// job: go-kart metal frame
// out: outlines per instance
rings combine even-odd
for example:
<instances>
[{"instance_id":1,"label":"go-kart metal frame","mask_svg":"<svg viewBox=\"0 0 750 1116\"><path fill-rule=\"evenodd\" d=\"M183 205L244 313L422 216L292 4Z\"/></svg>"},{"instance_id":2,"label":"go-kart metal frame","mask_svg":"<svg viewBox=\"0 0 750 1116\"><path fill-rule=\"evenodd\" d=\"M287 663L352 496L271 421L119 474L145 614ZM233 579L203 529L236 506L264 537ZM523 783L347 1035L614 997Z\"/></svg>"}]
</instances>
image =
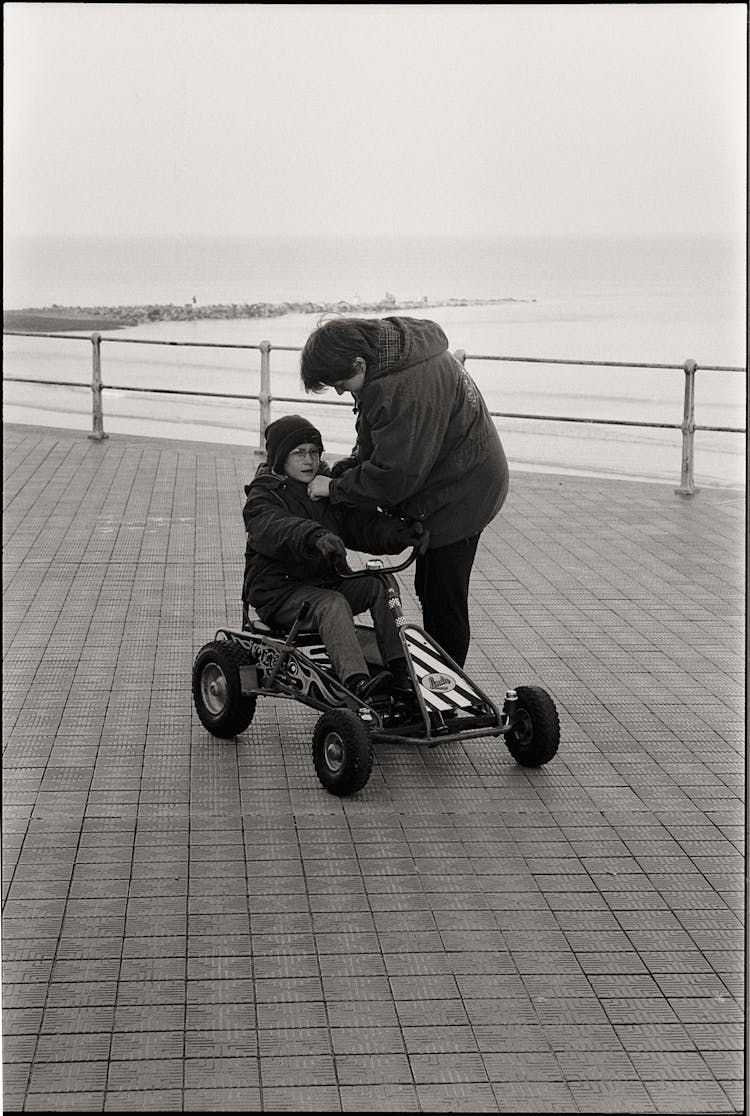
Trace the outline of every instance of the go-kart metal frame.
<instances>
[{"instance_id":1,"label":"go-kart metal frame","mask_svg":"<svg viewBox=\"0 0 750 1116\"><path fill-rule=\"evenodd\" d=\"M313 733L312 752L316 774L327 791L340 796L356 793L367 783L373 766L373 743L385 741L432 746L490 736L503 736L513 758L524 767L539 767L554 757L559 747L559 721L553 698L540 686L524 685L506 690L502 710L422 628L405 620L396 575L417 559L416 547L401 563L388 568L380 558L370 558L362 571L336 570L341 578L380 577L385 582L388 601L400 636L413 693L383 693L364 701L337 679L321 637L306 624L308 607L303 605L289 633L277 632L252 619L243 601L243 629L219 628L213 640L200 649L193 665L193 698L200 721L212 735L226 739L238 736L251 724L259 697L287 698L322 712ZM354 624L372 673L383 670L371 626Z\"/></svg>"}]
</instances>

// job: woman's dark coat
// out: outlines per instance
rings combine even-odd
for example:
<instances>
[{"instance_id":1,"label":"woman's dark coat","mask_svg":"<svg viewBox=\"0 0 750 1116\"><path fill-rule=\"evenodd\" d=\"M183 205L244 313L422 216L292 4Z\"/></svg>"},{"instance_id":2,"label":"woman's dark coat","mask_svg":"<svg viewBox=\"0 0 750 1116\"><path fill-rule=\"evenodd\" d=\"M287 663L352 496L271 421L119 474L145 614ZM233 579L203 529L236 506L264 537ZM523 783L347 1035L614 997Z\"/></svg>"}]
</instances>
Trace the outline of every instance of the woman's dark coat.
<instances>
[{"instance_id":1,"label":"woman's dark coat","mask_svg":"<svg viewBox=\"0 0 750 1116\"><path fill-rule=\"evenodd\" d=\"M398 356L381 367L367 369L365 383L358 397L356 464L333 479L329 493L333 506L382 507L404 517L420 520L430 532L430 547L443 546L480 532L501 508L508 491L509 478L507 461L497 430L480 393L470 376L449 350L446 335L436 322L405 317L384 318L395 339Z\"/></svg>"}]
</instances>

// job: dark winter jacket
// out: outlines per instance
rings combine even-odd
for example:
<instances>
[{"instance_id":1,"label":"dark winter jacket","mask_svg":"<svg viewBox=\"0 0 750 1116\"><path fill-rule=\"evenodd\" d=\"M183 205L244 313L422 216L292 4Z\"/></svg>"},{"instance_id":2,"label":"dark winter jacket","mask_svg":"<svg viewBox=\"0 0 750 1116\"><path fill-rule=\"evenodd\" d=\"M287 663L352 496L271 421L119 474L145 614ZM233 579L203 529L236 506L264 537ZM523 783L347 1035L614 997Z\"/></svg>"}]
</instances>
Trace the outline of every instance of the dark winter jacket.
<instances>
[{"instance_id":1,"label":"dark winter jacket","mask_svg":"<svg viewBox=\"0 0 750 1116\"><path fill-rule=\"evenodd\" d=\"M261 465L252 483L244 487L247 497L243 512L247 535L246 558L243 598L253 605L262 619L267 622L291 590L302 584L335 587L340 582L329 555L324 557L314 544L324 532L332 532L340 537L348 548L371 554L397 554L416 542L417 536L413 526L377 512L332 505L329 500L310 500L305 483L272 472L267 465ZM324 464L319 471L328 473Z\"/></svg>"},{"instance_id":2,"label":"dark winter jacket","mask_svg":"<svg viewBox=\"0 0 750 1116\"><path fill-rule=\"evenodd\" d=\"M422 521L430 531L430 547L444 546L481 531L501 508L508 491L509 478L507 462L495 425L473 380L449 350L446 335L436 322L406 317L383 318L383 328L389 331L387 352L398 352L376 368L368 367L365 383L358 397L356 465L331 481L330 498L334 507L348 505L393 510L395 514Z\"/></svg>"}]
</instances>

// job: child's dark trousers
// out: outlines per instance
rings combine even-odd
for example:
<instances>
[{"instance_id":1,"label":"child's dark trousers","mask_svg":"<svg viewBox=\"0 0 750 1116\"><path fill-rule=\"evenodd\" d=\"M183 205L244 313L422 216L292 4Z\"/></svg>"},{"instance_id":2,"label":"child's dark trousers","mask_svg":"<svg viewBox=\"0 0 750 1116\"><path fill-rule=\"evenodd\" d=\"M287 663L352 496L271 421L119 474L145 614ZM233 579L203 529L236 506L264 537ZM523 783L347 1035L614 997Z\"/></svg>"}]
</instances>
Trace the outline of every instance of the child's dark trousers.
<instances>
[{"instance_id":1,"label":"child's dark trousers","mask_svg":"<svg viewBox=\"0 0 750 1116\"><path fill-rule=\"evenodd\" d=\"M300 585L291 590L281 606L269 616L265 610L262 618L265 622L291 629L303 602L307 601L312 609L303 628L318 631L326 647L336 674L343 682L355 675L369 675L368 667L354 627L354 616L370 610L379 650L385 665L403 657L403 649L393 616L387 602L385 585L381 579L374 577L365 577L340 581L334 590L308 585Z\"/></svg>"}]
</instances>

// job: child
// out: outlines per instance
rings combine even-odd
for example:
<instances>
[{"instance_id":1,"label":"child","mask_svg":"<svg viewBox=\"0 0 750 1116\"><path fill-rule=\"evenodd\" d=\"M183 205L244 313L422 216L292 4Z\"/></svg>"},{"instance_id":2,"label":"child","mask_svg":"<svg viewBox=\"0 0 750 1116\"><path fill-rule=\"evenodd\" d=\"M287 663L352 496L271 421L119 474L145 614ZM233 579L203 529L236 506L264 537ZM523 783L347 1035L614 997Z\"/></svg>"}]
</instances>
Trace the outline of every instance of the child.
<instances>
[{"instance_id":1,"label":"child","mask_svg":"<svg viewBox=\"0 0 750 1116\"><path fill-rule=\"evenodd\" d=\"M323 446L320 432L301 415L289 415L270 423L265 433L267 459L246 489L247 499L243 513L247 534L246 562L243 595L266 624L290 628L306 600L312 609L306 625L318 631L328 651L337 677L363 700L385 688L390 676L383 671L372 680L354 626L354 616L369 609L381 656L397 689L409 689L409 676L398 631L387 603L385 585L379 577L365 577L345 581L334 571L334 560L345 562L347 546L373 554L398 553L421 540L415 527L380 513L333 505L327 500L311 500L306 487L319 472L328 475L328 466L321 462Z\"/></svg>"}]
</instances>

